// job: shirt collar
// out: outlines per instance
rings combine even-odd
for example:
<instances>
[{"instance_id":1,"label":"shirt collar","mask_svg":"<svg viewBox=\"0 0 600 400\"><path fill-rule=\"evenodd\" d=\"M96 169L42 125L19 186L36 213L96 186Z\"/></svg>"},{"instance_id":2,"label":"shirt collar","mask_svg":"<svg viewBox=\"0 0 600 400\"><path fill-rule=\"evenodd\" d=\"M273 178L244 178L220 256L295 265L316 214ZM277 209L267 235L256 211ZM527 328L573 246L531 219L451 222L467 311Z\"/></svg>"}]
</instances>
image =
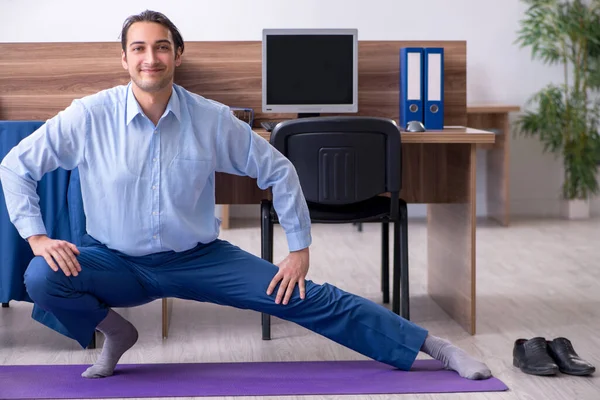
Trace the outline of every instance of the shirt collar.
<instances>
[{"instance_id":1,"label":"shirt collar","mask_svg":"<svg viewBox=\"0 0 600 400\"><path fill-rule=\"evenodd\" d=\"M126 117L126 122L127 126L138 114L143 114L143 112L133 93L131 82L129 82L127 90ZM181 110L180 109L180 101L176 90L175 85L173 85L171 97L170 98L164 113L163 116L167 116L170 111L180 121Z\"/></svg>"}]
</instances>

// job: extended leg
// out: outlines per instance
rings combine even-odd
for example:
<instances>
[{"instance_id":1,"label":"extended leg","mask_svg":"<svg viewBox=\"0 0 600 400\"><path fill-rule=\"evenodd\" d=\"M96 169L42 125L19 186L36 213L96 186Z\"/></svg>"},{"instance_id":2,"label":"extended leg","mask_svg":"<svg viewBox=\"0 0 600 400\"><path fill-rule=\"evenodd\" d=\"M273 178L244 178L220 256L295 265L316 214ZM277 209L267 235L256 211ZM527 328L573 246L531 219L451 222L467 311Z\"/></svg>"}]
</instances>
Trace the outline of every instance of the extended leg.
<instances>
[{"instance_id":1,"label":"extended leg","mask_svg":"<svg viewBox=\"0 0 600 400\"><path fill-rule=\"evenodd\" d=\"M157 274L168 296L205 301L263 312L294 322L373 359L383 362L404 370L409 370L420 350L443 362L449 368L456 370L461 376L476 379L489 377L490 373L486 366L473 360L463 351L437 337L428 335L426 330L373 302L328 284L319 285L306 280L306 298L301 300L297 286L288 305L275 304L276 289L271 296L266 295L267 287L277 271L277 267L224 241L218 240L206 246L199 246L197 250L175 258L166 263Z\"/></svg>"},{"instance_id":2,"label":"extended leg","mask_svg":"<svg viewBox=\"0 0 600 400\"><path fill-rule=\"evenodd\" d=\"M270 297L266 293L267 287L277 271L277 267L224 241L217 240L193 253L177 258L166 264L157 273L167 296L204 301L263 312L294 322L373 359L407 370L411 367L427 335L426 330L400 317L391 311L371 301L344 291L329 284L318 285L310 281L306 281L306 300L300 300L298 286L288 305L275 305L275 292Z\"/></svg>"}]
</instances>

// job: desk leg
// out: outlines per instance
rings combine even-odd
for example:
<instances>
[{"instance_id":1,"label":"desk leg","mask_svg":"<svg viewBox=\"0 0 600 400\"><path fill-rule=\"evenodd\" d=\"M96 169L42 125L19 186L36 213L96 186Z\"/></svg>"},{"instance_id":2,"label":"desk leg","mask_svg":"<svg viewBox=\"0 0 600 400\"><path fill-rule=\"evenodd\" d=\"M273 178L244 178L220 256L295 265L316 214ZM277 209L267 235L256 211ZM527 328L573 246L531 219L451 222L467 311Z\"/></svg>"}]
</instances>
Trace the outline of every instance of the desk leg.
<instances>
[{"instance_id":1,"label":"desk leg","mask_svg":"<svg viewBox=\"0 0 600 400\"><path fill-rule=\"evenodd\" d=\"M475 277L476 199L476 146L470 143L463 146L457 146L455 157L452 157L453 163L449 168L449 173L458 174L468 183L465 187L469 193L457 193L457 198L463 198L463 202L448 204L428 204L428 291L433 300L468 332L474 336L476 325L475 321L476 303Z\"/></svg>"},{"instance_id":2,"label":"desk leg","mask_svg":"<svg viewBox=\"0 0 600 400\"><path fill-rule=\"evenodd\" d=\"M170 324L170 317L172 313L172 299L168 298L162 298L162 335L165 340L168 336L168 332Z\"/></svg>"},{"instance_id":3,"label":"desk leg","mask_svg":"<svg viewBox=\"0 0 600 400\"><path fill-rule=\"evenodd\" d=\"M509 182L510 148L510 126L508 112L498 117L498 123L501 124L502 134L496 136L496 144L487 152L487 163L486 167L487 175L487 212L490 217L504 226L509 226L510 204Z\"/></svg>"},{"instance_id":4,"label":"desk leg","mask_svg":"<svg viewBox=\"0 0 600 400\"><path fill-rule=\"evenodd\" d=\"M492 112L488 113L479 113L468 115L467 126L479 129L498 129L502 132L497 135L494 144L482 144L477 147L486 150L486 170L487 182L486 195L487 215L492 219L504 226L508 226L510 217L509 169L510 163L510 125L508 112Z\"/></svg>"},{"instance_id":5,"label":"desk leg","mask_svg":"<svg viewBox=\"0 0 600 400\"><path fill-rule=\"evenodd\" d=\"M230 205L228 204L225 204L221 205L221 219L222 223L221 224L221 228L225 230L230 228Z\"/></svg>"}]
</instances>

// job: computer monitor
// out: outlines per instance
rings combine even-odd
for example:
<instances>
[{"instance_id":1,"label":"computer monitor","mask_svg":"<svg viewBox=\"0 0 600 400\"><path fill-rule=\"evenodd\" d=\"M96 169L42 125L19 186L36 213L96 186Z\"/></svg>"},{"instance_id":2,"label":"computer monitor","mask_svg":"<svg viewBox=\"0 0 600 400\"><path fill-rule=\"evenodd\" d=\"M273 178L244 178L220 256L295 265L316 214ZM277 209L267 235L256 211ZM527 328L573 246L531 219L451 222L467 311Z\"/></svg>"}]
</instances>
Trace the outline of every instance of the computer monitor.
<instances>
[{"instance_id":1,"label":"computer monitor","mask_svg":"<svg viewBox=\"0 0 600 400\"><path fill-rule=\"evenodd\" d=\"M354 113L358 111L358 29L264 29L262 44L262 112L267 113L298 113L298 117L318 115L322 113Z\"/></svg>"}]
</instances>

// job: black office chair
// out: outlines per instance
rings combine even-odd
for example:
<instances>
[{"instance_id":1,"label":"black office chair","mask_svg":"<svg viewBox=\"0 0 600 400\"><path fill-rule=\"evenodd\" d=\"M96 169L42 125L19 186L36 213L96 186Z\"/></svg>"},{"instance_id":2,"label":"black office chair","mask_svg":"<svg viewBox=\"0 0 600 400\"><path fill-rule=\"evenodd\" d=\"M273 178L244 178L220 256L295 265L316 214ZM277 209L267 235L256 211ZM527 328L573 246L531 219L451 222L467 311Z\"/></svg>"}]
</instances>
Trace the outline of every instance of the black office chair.
<instances>
[{"instance_id":1,"label":"black office chair","mask_svg":"<svg viewBox=\"0 0 600 400\"><path fill-rule=\"evenodd\" d=\"M401 138L399 129L393 120L373 117L336 116L303 118L286 121L277 125L271 133L270 143L292 162L298 173L301 186L309 208L311 221L317 223L351 223L374 222L382 223L382 281L383 303L389 303L389 223L394 222L393 282L392 311L409 320L408 247L407 211L406 204L399 196L401 185ZM273 263L273 224L279 222L271 200L264 199L261 203L261 257ZM264 340L270 339L270 315L262 313L262 335Z\"/></svg>"}]
</instances>

